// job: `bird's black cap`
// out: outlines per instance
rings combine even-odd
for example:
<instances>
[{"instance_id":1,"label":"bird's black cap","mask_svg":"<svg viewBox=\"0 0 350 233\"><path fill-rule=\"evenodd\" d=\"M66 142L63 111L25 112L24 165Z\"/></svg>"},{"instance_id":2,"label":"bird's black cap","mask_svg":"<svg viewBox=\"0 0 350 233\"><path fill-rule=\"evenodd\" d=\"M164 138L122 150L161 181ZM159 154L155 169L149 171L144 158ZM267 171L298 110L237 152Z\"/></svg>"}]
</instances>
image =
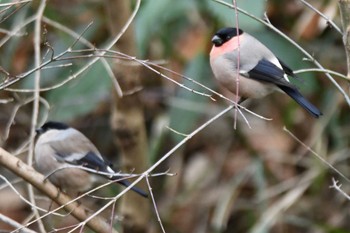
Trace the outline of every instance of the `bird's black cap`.
<instances>
[{"instance_id":1,"label":"bird's black cap","mask_svg":"<svg viewBox=\"0 0 350 233\"><path fill-rule=\"evenodd\" d=\"M243 34L243 30L232 27L226 27L217 31L212 39L212 43L217 47L221 46L223 44L228 41L232 38L240 35Z\"/></svg>"},{"instance_id":2,"label":"bird's black cap","mask_svg":"<svg viewBox=\"0 0 350 233\"><path fill-rule=\"evenodd\" d=\"M39 134L41 134L51 129L64 130L70 128L67 124L61 122L49 121L47 122L40 128L36 129L36 132Z\"/></svg>"}]
</instances>

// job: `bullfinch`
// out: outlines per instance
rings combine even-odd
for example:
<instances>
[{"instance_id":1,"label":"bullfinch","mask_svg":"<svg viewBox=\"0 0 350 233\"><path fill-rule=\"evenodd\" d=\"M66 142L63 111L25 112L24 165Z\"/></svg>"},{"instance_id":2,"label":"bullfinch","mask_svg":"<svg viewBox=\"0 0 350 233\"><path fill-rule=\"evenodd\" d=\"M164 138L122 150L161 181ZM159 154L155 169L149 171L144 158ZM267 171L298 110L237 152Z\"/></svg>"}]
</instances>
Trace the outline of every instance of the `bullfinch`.
<instances>
[{"instance_id":1,"label":"bullfinch","mask_svg":"<svg viewBox=\"0 0 350 233\"><path fill-rule=\"evenodd\" d=\"M296 76L288 66L280 60L264 45L256 39L242 30L235 28L228 27L218 30L212 39L213 46L210 53L210 64L215 77L219 82L231 92L240 97L239 102L240 103L249 98L261 98L276 90L283 91L297 102L301 106L310 113L313 117L317 118L322 115L321 111L307 100L302 95L294 85L289 82L288 76L296 78Z\"/></svg>"},{"instance_id":2,"label":"bullfinch","mask_svg":"<svg viewBox=\"0 0 350 233\"><path fill-rule=\"evenodd\" d=\"M118 180L119 184L128 187L131 183L124 179L119 181L123 177L115 176L116 173L104 159L100 153L91 141L79 131L61 122L57 122L49 121L35 131L40 135L35 145L35 161L37 170L43 174L47 175L49 180L64 191L71 195L84 192L108 180ZM78 167L73 167L70 165L82 166L105 174L100 174L89 172ZM132 187L131 189L142 196L147 197L145 192L136 187Z\"/></svg>"}]
</instances>

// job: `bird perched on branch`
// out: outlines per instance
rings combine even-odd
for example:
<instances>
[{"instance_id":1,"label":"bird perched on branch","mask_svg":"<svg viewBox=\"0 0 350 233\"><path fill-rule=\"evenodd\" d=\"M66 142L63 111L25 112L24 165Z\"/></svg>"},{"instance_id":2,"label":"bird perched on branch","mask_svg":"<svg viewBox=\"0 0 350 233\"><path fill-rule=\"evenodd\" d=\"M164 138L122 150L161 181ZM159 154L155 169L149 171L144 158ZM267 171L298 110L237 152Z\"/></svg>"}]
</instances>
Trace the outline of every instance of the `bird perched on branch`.
<instances>
[{"instance_id":1,"label":"bird perched on branch","mask_svg":"<svg viewBox=\"0 0 350 233\"><path fill-rule=\"evenodd\" d=\"M35 160L38 171L46 175L51 182L62 189L70 195L84 192L108 180L119 180L116 182L126 187L130 186L130 182L124 179L120 176L116 176L116 173L104 159L91 141L79 131L63 123L50 121L46 123L40 128L35 131L40 135L35 146ZM142 190L134 186L130 189L147 198L147 194ZM90 169L91 172L83 169L84 168Z\"/></svg>"},{"instance_id":2,"label":"bird perched on branch","mask_svg":"<svg viewBox=\"0 0 350 233\"><path fill-rule=\"evenodd\" d=\"M292 70L284 63L280 60L264 45L256 39L242 30L237 28L226 27L218 30L212 39L213 46L210 55L210 64L215 77L219 82L231 92L240 97L239 102L240 103L249 98L261 98L276 90L283 91L297 102L301 106L310 113L313 117L317 118L322 115L321 111L307 100L303 96L294 85L289 82L288 76L296 77Z\"/></svg>"}]
</instances>

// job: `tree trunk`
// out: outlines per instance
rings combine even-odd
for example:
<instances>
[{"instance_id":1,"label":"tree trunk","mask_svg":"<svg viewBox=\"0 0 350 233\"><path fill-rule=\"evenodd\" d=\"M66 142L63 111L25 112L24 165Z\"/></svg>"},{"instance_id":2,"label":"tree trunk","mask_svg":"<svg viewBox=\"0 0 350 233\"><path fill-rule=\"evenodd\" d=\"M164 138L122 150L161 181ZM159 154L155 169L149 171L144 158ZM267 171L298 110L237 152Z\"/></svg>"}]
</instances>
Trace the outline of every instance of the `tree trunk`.
<instances>
[{"instance_id":1,"label":"tree trunk","mask_svg":"<svg viewBox=\"0 0 350 233\"><path fill-rule=\"evenodd\" d=\"M140 88L140 67L120 64L114 66L114 72L121 87L124 93L129 93L120 98L114 90L114 100L112 106L111 124L114 134L116 143L120 149L121 161L124 171L138 173L146 171L147 163L148 145L145 127L143 108L139 94L136 90ZM120 209L120 213L124 218L122 224L125 233L131 232L136 233L140 233L147 232L149 222L150 208L150 203L148 199L144 198L133 192L128 192L122 199ZM130 1L120 0L107 0L107 10L109 18L110 30L113 35L117 35L130 16L131 12L131 6ZM117 43L117 50L132 56L136 55L136 45L134 35L133 22L128 29ZM147 187L146 182L141 182L137 186L147 191Z\"/></svg>"},{"instance_id":2,"label":"tree trunk","mask_svg":"<svg viewBox=\"0 0 350 233\"><path fill-rule=\"evenodd\" d=\"M339 5L340 13L342 21L343 37L343 43L344 43L347 60L347 76L349 80L350 78L350 0L339 0Z\"/></svg>"}]
</instances>

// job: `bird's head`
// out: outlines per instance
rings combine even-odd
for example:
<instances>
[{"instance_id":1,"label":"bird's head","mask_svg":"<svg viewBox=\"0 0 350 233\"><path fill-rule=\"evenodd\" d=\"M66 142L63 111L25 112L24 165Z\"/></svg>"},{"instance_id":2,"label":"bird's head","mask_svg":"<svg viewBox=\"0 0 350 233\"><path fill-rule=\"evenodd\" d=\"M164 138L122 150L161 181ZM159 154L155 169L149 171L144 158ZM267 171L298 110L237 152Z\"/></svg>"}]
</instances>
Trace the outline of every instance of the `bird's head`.
<instances>
[{"instance_id":1,"label":"bird's head","mask_svg":"<svg viewBox=\"0 0 350 233\"><path fill-rule=\"evenodd\" d=\"M36 133L38 134L42 134L48 131L49 130L53 129L60 130L64 130L69 128L69 126L63 123L59 122L51 121L46 122L43 126L40 126L42 127L36 129Z\"/></svg>"},{"instance_id":2,"label":"bird's head","mask_svg":"<svg viewBox=\"0 0 350 233\"><path fill-rule=\"evenodd\" d=\"M244 33L243 32L241 29L239 29L230 27L226 27L219 30L218 30L212 38L212 40L211 40L215 47L219 47L231 39Z\"/></svg>"}]
</instances>

